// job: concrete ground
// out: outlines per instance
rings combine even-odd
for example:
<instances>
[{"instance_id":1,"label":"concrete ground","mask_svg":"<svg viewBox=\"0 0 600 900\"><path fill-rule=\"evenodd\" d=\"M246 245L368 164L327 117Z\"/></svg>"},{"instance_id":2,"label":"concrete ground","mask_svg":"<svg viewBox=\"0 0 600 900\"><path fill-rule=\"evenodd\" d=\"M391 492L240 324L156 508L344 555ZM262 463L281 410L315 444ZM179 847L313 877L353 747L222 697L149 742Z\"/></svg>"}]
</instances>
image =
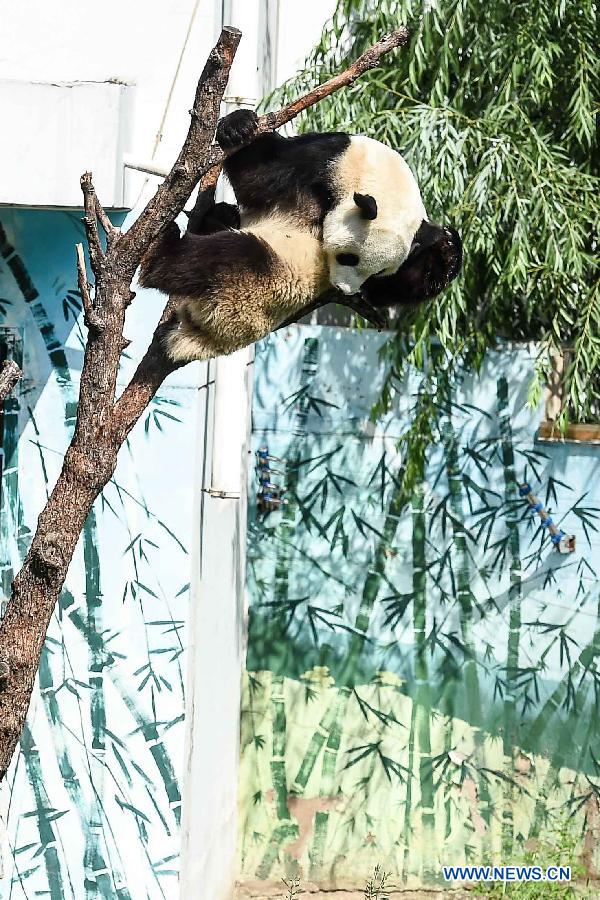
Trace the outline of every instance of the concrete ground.
<instances>
[{"instance_id":1,"label":"concrete ground","mask_svg":"<svg viewBox=\"0 0 600 900\"><path fill-rule=\"evenodd\" d=\"M387 894L391 900L474 900L473 894L462 889L452 890L433 890L429 889L415 890L390 889ZM237 886L234 896L234 900L286 900L287 895L286 890L281 883L246 882ZM330 891L322 890L315 886L305 885L294 900L364 900L364 890L340 889Z\"/></svg>"}]
</instances>

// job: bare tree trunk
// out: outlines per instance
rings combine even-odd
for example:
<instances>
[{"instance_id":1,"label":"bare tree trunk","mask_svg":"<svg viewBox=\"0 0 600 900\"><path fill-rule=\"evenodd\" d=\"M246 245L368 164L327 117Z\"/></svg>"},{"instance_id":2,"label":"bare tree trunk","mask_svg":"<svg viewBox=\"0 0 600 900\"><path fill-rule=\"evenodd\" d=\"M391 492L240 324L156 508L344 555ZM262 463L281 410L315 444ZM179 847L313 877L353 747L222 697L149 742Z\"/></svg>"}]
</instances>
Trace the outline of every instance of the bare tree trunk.
<instances>
[{"instance_id":1,"label":"bare tree trunk","mask_svg":"<svg viewBox=\"0 0 600 900\"><path fill-rule=\"evenodd\" d=\"M12 597L0 627L0 780L4 777L24 725L47 628L81 532L92 505L114 473L119 448L165 378L178 367L164 353L162 337L174 317L174 304L168 302L147 352L120 398L115 402L117 374L122 351L128 343L122 336L127 308L134 296L129 285L142 256L168 223L177 216L200 180L199 205L210 202L225 154L211 143L218 119L221 101L241 34L234 28L224 28L206 63L197 86L188 134L173 168L132 227L124 234L114 227L96 197L90 173L81 176L90 264L96 280L93 298L88 284L82 245L77 246L77 269L88 334L81 378L77 422L58 480L39 518L37 529L22 568L14 581ZM372 47L347 70L283 109L260 118L258 134L280 127L304 109L347 84L375 66L382 54L407 42L408 33L401 28ZM18 379L12 367L0 374L0 397L5 383L7 393ZM104 252L99 238L98 221L106 234L107 248Z\"/></svg>"}]
</instances>

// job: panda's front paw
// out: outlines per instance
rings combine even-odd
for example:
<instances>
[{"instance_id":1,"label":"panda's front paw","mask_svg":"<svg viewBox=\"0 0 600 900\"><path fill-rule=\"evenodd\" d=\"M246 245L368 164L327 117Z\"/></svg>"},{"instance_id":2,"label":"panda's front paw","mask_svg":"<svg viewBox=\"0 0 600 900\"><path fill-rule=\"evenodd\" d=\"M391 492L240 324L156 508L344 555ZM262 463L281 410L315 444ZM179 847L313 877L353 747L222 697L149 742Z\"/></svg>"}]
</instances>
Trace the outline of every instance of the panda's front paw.
<instances>
[{"instance_id":1,"label":"panda's front paw","mask_svg":"<svg viewBox=\"0 0 600 900\"><path fill-rule=\"evenodd\" d=\"M258 125L258 118L256 114L253 110L245 109L240 109L234 111L219 121L216 131L216 139L220 147L224 150L229 150L240 146L252 139L256 132Z\"/></svg>"}]
</instances>

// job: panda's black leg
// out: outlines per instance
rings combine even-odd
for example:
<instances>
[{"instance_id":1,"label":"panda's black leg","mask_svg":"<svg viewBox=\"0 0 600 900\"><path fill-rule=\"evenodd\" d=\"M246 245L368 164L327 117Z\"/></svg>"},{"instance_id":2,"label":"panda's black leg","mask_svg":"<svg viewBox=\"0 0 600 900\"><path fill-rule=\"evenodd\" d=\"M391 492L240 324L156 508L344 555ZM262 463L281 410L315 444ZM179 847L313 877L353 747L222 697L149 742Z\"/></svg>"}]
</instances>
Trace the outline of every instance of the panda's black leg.
<instances>
[{"instance_id":1,"label":"panda's black leg","mask_svg":"<svg viewBox=\"0 0 600 900\"><path fill-rule=\"evenodd\" d=\"M209 235L223 230L240 229L240 216L237 205L220 202L211 206L208 210L194 208L189 214L187 230L190 234Z\"/></svg>"},{"instance_id":2,"label":"panda's black leg","mask_svg":"<svg viewBox=\"0 0 600 900\"><path fill-rule=\"evenodd\" d=\"M180 246L181 236L179 228L175 221L170 221L150 246L141 261L139 276L139 281L142 286L153 286L153 280L164 259L172 259L176 257Z\"/></svg>"},{"instance_id":3,"label":"panda's black leg","mask_svg":"<svg viewBox=\"0 0 600 900\"><path fill-rule=\"evenodd\" d=\"M232 112L219 121L216 131L216 141L223 150L230 150L241 146L252 139L256 132L258 124L258 118L255 112L249 109L239 109Z\"/></svg>"}]
</instances>

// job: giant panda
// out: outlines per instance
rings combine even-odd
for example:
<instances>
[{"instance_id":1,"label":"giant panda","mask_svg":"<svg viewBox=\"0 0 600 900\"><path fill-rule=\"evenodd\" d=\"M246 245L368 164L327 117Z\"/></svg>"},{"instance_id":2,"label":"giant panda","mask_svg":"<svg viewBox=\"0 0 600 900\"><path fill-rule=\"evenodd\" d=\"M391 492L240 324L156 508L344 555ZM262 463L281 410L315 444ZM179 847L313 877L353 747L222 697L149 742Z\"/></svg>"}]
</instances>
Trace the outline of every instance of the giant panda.
<instances>
[{"instance_id":1,"label":"giant panda","mask_svg":"<svg viewBox=\"0 0 600 900\"><path fill-rule=\"evenodd\" d=\"M192 222L182 238L176 225L170 227L142 262L139 279L142 286L157 288L170 295L177 305L178 325L167 333L167 352L178 363L230 353L265 336L284 322L298 319L306 308L335 288L343 296L341 301L356 309L354 297L362 289L364 309L425 299L455 276L460 267L461 245L457 232L428 222L417 181L401 155L371 138L340 133L316 133L287 138L273 132L255 137L258 117L250 110L237 110L220 121L215 135L220 146L231 153L225 162L225 173L235 192L238 208L219 203L212 212L210 226Z\"/></svg>"}]
</instances>

